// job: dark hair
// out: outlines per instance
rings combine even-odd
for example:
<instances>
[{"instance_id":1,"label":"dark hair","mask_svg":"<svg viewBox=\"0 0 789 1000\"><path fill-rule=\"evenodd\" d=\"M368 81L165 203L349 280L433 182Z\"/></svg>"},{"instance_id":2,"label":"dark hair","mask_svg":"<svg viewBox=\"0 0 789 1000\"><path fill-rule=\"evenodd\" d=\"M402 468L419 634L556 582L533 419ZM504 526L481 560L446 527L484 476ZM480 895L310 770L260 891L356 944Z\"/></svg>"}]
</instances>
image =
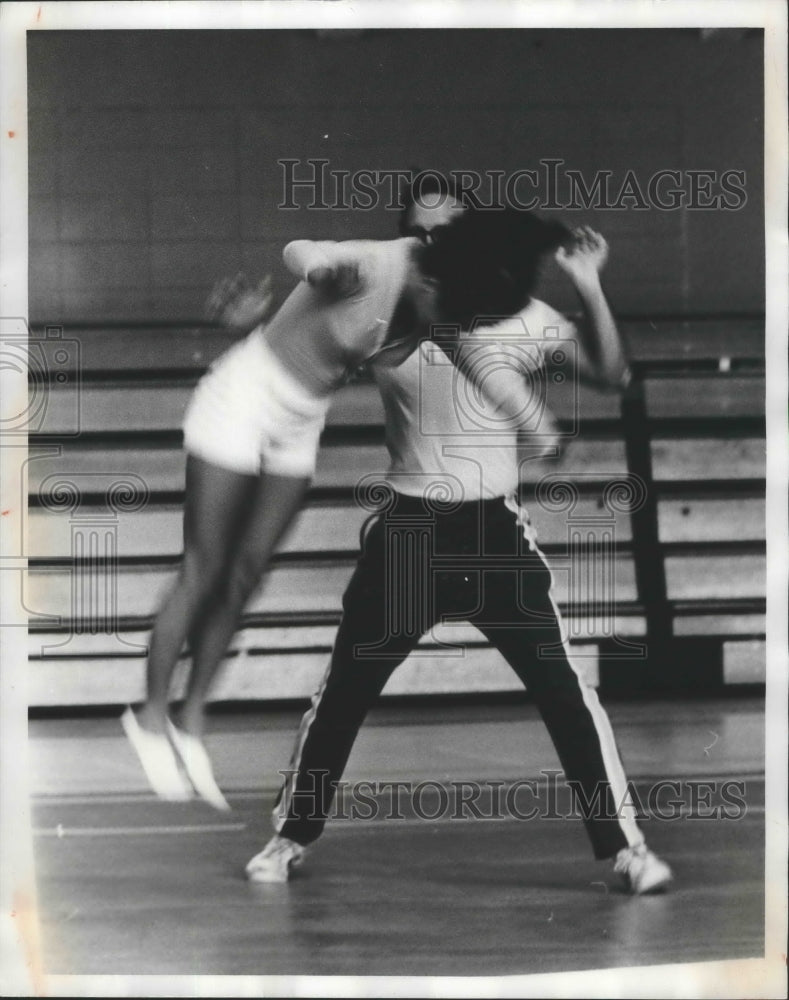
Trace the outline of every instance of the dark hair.
<instances>
[{"instance_id":1,"label":"dark hair","mask_svg":"<svg viewBox=\"0 0 789 1000\"><path fill-rule=\"evenodd\" d=\"M404 206L399 217L398 228L400 235L406 235L408 216L411 209L417 201L422 200L427 196L436 195L443 201L461 201L455 183L436 171L430 170L423 170L417 172L412 178L410 183L401 193Z\"/></svg>"},{"instance_id":2,"label":"dark hair","mask_svg":"<svg viewBox=\"0 0 789 1000\"><path fill-rule=\"evenodd\" d=\"M436 279L439 285L439 306L444 322L458 324L466 331L475 322L491 322L516 313L526 306L537 283L541 258L570 239L570 231L562 223L544 220L528 212L513 209L491 210L469 208L437 233L435 242L420 249L419 265L423 273Z\"/></svg>"}]
</instances>

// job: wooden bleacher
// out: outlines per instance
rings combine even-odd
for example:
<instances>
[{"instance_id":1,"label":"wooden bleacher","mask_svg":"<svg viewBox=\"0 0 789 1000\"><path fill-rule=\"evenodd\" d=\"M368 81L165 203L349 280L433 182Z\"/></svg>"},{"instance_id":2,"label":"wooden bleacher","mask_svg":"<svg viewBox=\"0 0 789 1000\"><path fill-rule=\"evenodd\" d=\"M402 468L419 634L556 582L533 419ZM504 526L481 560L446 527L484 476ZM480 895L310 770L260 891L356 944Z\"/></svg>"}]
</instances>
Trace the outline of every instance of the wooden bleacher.
<instances>
[{"instance_id":1,"label":"wooden bleacher","mask_svg":"<svg viewBox=\"0 0 789 1000\"><path fill-rule=\"evenodd\" d=\"M622 321L636 376L625 398L582 390L580 431L557 461L526 465L523 490L544 548L554 566L557 597L568 619L569 637L594 684L636 690L764 682L765 574L764 323L757 317ZM33 707L122 703L141 698L146 640L158 603L178 567L184 463L179 428L184 407L200 373L232 340L223 331L196 326L39 328L31 336L30 352L44 378L34 378L30 392L41 400L30 437L27 470L29 502L21 549L30 561L22 598L29 611L30 703ZM363 475L386 469L380 398L374 386L361 382L342 389L332 406L309 501L283 542L266 586L253 599L213 696L219 701L308 697L323 672L339 617L340 599L356 560L360 528L368 514L354 503L354 486ZM579 495L571 517L583 526L608 510L602 499L606 482L629 473L645 482L644 503L631 513L622 508L608 518L617 545L611 587L616 607L607 618L578 598L568 570L568 513L539 502L537 483L546 475L573 483ZM395 675L385 691L400 694L517 690L519 682L471 626L442 626ZM440 642L466 642L470 648L446 649ZM567 422L572 413L559 401L558 416Z\"/></svg>"}]
</instances>

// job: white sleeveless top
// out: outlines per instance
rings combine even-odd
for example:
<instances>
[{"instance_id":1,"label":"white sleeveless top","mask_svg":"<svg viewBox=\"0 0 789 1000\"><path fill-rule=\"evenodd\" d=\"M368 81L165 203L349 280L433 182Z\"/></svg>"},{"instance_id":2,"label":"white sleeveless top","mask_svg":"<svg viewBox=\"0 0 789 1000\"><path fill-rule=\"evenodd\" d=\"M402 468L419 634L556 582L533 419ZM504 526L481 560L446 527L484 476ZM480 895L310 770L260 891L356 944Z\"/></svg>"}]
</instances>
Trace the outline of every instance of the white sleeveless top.
<instances>
[{"instance_id":1,"label":"white sleeveless top","mask_svg":"<svg viewBox=\"0 0 789 1000\"><path fill-rule=\"evenodd\" d=\"M329 395L338 388L352 371L371 357L384 345L394 310L403 289L411 250L417 241L405 238L391 241L294 241L285 247L283 258L290 271L302 279L274 316L263 328L263 336L269 349L287 371L311 394L319 397ZM358 268L359 285L342 297L331 300L304 280L313 268L334 266L346 262Z\"/></svg>"}]
</instances>

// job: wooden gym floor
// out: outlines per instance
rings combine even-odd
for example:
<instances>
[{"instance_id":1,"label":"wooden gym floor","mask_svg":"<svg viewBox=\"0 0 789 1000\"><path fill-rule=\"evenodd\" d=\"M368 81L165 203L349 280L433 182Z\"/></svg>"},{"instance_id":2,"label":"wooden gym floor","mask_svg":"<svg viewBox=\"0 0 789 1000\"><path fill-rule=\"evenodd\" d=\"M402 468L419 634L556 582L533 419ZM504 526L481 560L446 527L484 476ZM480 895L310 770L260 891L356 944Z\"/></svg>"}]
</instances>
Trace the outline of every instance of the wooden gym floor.
<instances>
[{"instance_id":1,"label":"wooden gym floor","mask_svg":"<svg viewBox=\"0 0 789 1000\"><path fill-rule=\"evenodd\" d=\"M420 819L407 804L404 819L386 818L385 802L375 819L334 819L287 886L250 885L244 880L243 865L267 841L279 767L286 767L300 711L289 708L213 714L209 741L220 781L234 810L224 815L199 802L167 805L152 798L115 718L37 719L30 723L34 842L44 971L56 979L61 975L366 976L498 976L754 958L764 951L764 812L763 699L731 697L717 701L617 703L608 706L626 768L643 802L657 779L680 781L681 815L671 821L644 820L648 841L675 869L676 883L667 895L636 899L622 892L608 862L594 862L580 820L500 818ZM423 813L436 813L437 787L471 780L512 783L559 767L535 709L527 705L384 705L373 713L357 741L346 779L434 781L421 803ZM705 818L725 781L736 781L747 806L736 819ZM711 800L691 791L694 781L719 782Z\"/></svg>"}]
</instances>

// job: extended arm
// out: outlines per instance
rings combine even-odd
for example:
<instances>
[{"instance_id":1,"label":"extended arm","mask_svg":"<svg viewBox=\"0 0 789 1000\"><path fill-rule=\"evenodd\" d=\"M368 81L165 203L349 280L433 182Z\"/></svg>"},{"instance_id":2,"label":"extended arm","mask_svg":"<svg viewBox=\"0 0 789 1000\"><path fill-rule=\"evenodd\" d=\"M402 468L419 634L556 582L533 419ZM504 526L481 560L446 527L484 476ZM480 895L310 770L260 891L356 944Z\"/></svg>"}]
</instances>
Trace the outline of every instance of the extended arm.
<instances>
[{"instance_id":1,"label":"extended arm","mask_svg":"<svg viewBox=\"0 0 789 1000\"><path fill-rule=\"evenodd\" d=\"M600 274L608 259L608 245L602 236L586 227L574 230L575 243L570 248L560 247L556 254L556 260L560 268L570 277L582 306L584 321L580 331L582 342L578 346L578 365L579 375L609 388L622 388L628 384L630 373L618 330L600 282Z\"/></svg>"}]
</instances>

